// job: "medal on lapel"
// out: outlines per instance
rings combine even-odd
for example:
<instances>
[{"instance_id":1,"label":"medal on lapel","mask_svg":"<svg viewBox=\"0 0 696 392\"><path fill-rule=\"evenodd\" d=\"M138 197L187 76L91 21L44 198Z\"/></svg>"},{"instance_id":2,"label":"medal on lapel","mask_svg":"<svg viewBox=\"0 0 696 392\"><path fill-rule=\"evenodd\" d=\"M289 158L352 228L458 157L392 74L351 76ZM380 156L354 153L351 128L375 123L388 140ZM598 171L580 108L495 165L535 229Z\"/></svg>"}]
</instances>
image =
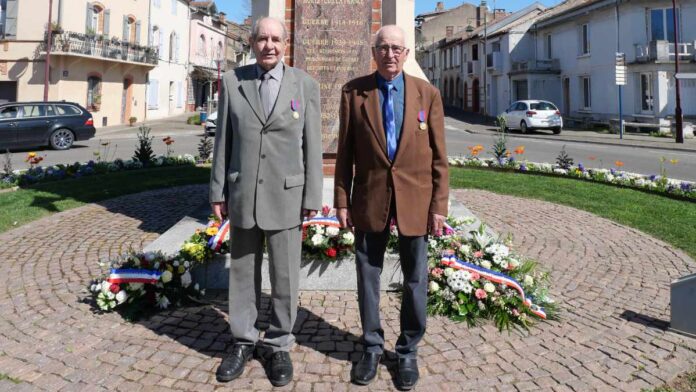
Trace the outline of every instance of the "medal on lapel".
<instances>
[{"instance_id":1,"label":"medal on lapel","mask_svg":"<svg viewBox=\"0 0 696 392\"><path fill-rule=\"evenodd\" d=\"M419 129L424 131L425 130L427 129L426 119L426 115L424 110L420 110L418 115L419 125Z\"/></svg>"},{"instance_id":2,"label":"medal on lapel","mask_svg":"<svg viewBox=\"0 0 696 392\"><path fill-rule=\"evenodd\" d=\"M299 119L300 117L300 115L298 111L299 106L299 102L297 100L293 99L291 101L291 110L293 111L293 115L292 113L294 119Z\"/></svg>"}]
</instances>

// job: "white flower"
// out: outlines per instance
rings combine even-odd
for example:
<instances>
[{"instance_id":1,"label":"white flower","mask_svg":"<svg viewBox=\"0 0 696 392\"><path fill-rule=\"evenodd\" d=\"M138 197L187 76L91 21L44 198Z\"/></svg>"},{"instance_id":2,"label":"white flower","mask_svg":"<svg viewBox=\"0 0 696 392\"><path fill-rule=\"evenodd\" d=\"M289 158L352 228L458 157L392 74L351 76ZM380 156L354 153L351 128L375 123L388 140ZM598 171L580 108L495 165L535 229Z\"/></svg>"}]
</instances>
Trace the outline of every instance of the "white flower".
<instances>
[{"instance_id":1,"label":"white flower","mask_svg":"<svg viewBox=\"0 0 696 392\"><path fill-rule=\"evenodd\" d=\"M186 268L190 268L190 262L188 261L184 261L184 267Z\"/></svg>"},{"instance_id":2,"label":"white flower","mask_svg":"<svg viewBox=\"0 0 696 392\"><path fill-rule=\"evenodd\" d=\"M607 174L606 177L606 181L609 182L613 182L613 181L615 177L611 174Z\"/></svg>"},{"instance_id":3,"label":"white flower","mask_svg":"<svg viewBox=\"0 0 696 392\"><path fill-rule=\"evenodd\" d=\"M332 226L328 226L325 231L327 236L330 237L335 237L339 234L340 230L338 227Z\"/></svg>"},{"instance_id":4,"label":"white flower","mask_svg":"<svg viewBox=\"0 0 696 392\"><path fill-rule=\"evenodd\" d=\"M131 291L140 291L144 289L144 283L135 282L133 283L129 283L128 285L128 289Z\"/></svg>"},{"instance_id":5,"label":"white flower","mask_svg":"<svg viewBox=\"0 0 696 392\"><path fill-rule=\"evenodd\" d=\"M156 255L154 252L149 251L144 254L144 257L146 261L151 262L155 259Z\"/></svg>"},{"instance_id":6,"label":"white flower","mask_svg":"<svg viewBox=\"0 0 696 392\"><path fill-rule=\"evenodd\" d=\"M482 310L482 311L486 309L486 308L485 304L482 301L478 301L477 304L479 309Z\"/></svg>"},{"instance_id":7,"label":"white flower","mask_svg":"<svg viewBox=\"0 0 696 392\"><path fill-rule=\"evenodd\" d=\"M485 251L490 254L496 255L501 257L505 257L509 256L509 248L503 244L497 243L492 245L491 245L486 248Z\"/></svg>"},{"instance_id":8,"label":"white flower","mask_svg":"<svg viewBox=\"0 0 696 392\"><path fill-rule=\"evenodd\" d=\"M187 288L192 282L192 278L188 270L183 274L181 276L181 283L182 287Z\"/></svg>"},{"instance_id":9,"label":"white flower","mask_svg":"<svg viewBox=\"0 0 696 392\"><path fill-rule=\"evenodd\" d=\"M168 298L164 295L160 295L158 292L157 297L157 304L160 309L167 309L171 303L170 302Z\"/></svg>"},{"instance_id":10,"label":"white flower","mask_svg":"<svg viewBox=\"0 0 696 392\"><path fill-rule=\"evenodd\" d=\"M439 291L440 289L440 287L437 282L431 281L429 285L429 291L433 293L435 293Z\"/></svg>"},{"instance_id":11,"label":"white flower","mask_svg":"<svg viewBox=\"0 0 696 392\"><path fill-rule=\"evenodd\" d=\"M390 230L390 234L393 236L398 236L398 228L395 224L394 226L391 226Z\"/></svg>"},{"instance_id":12,"label":"white flower","mask_svg":"<svg viewBox=\"0 0 696 392\"><path fill-rule=\"evenodd\" d=\"M461 291L467 294L470 294L473 290L474 289L470 282L465 282L462 286L462 287Z\"/></svg>"},{"instance_id":13,"label":"white flower","mask_svg":"<svg viewBox=\"0 0 696 392\"><path fill-rule=\"evenodd\" d=\"M171 281L173 276L171 272L167 270L165 270L162 274L160 278L162 282L163 283L167 283Z\"/></svg>"},{"instance_id":14,"label":"white flower","mask_svg":"<svg viewBox=\"0 0 696 392\"><path fill-rule=\"evenodd\" d=\"M531 286L534 284L534 280L532 276L528 275L525 275L524 280L524 285L527 286Z\"/></svg>"},{"instance_id":15,"label":"white flower","mask_svg":"<svg viewBox=\"0 0 696 392\"><path fill-rule=\"evenodd\" d=\"M502 259L499 265L501 269L508 269L509 265L508 261L506 259Z\"/></svg>"},{"instance_id":16,"label":"white flower","mask_svg":"<svg viewBox=\"0 0 696 392\"><path fill-rule=\"evenodd\" d=\"M557 168L553 170L554 173L562 175L566 175L568 173L566 169L558 168Z\"/></svg>"},{"instance_id":17,"label":"white flower","mask_svg":"<svg viewBox=\"0 0 696 392\"><path fill-rule=\"evenodd\" d=\"M198 283L195 283L194 286L194 290L199 291L200 291L200 287Z\"/></svg>"},{"instance_id":18,"label":"white flower","mask_svg":"<svg viewBox=\"0 0 696 392\"><path fill-rule=\"evenodd\" d=\"M93 292L97 292L101 290L101 284L92 284L90 287L90 291Z\"/></svg>"},{"instance_id":19,"label":"white flower","mask_svg":"<svg viewBox=\"0 0 696 392\"><path fill-rule=\"evenodd\" d=\"M491 262L487 260L482 260L480 264L483 268L490 269L492 266Z\"/></svg>"},{"instance_id":20,"label":"white flower","mask_svg":"<svg viewBox=\"0 0 696 392\"><path fill-rule=\"evenodd\" d=\"M433 239L430 239L429 242L429 247L432 248L436 248L437 246L437 241Z\"/></svg>"},{"instance_id":21,"label":"white flower","mask_svg":"<svg viewBox=\"0 0 696 392\"><path fill-rule=\"evenodd\" d=\"M100 288L103 293L107 293L111 291L110 290L111 283L107 281L103 281L101 284L101 288Z\"/></svg>"},{"instance_id":22,"label":"white flower","mask_svg":"<svg viewBox=\"0 0 696 392\"><path fill-rule=\"evenodd\" d=\"M97 304L99 308L105 311L108 311L116 307L117 304L114 298L110 298L106 293L102 292L97 296Z\"/></svg>"},{"instance_id":23,"label":"white flower","mask_svg":"<svg viewBox=\"0 0 696 392\"><path fill-rule=\"evenodd\" d=\"M206 290L204 289L202 289L199 291L202 296L205 296Z\"/></svg>"},{"instance_id":24,"label":"white flower","mask_svg":"<svg viewBox=\"0 0 696 392\"><path fill-rule=\"evenodd\" d=\"M354 234L351 232L347 232L342 235L342 240L343 244L348 245L352 245L354 242Z\"/></svg>"},{"instance_id":25,"label":"white flower","mask_svg":"<svg viewBox=\"0 0 696 392\"><path fill-rule=\"evenodd\" d=\"M172 264L174 266L172 267L177 267L179 266L179 262L178 260L174 260Z\"/></svg>"},{"instance_id":26,"label":"white flower","mask_svg":"<svg viewBox=\"0 0 696 392\"><path fill-rule=\"evenodd\" d=\"M456 271L452 268L445 268L444 273L444 275L447 277L449 277Z\"/></svg>"},{"instance_id":27,"label":"white flower","mask_svg":"<svg viewBox=\"0 0 696 392\"><path fill-rule=\"evenodd\" d=\"M503 263L504 257L502 256L497 254L493 256L493 263L497 265L501 265L502 261Z\"/></svg>"},{"instance_id":28,"label":"white flower","mask_svg":"<svg viewBox=\"0 0 696 392\"><path fill-rule=\"evenodd\" d=\"M314 225L315 230L315 234L324 234L325 231L323 226L319 225Z\"/></svg>"},{"instance_id":29,"label":"white flower","mask_svg":"<svg viewBox=\"0 0 696 392\"><path fill-rule=\"evenodd\" d=\"M489 282L488 282L484 284L484 290L489 293L493 293L495 290L495 285Z\"/></svg>"},{"instance_id":30,"label":"white flower","mask_svg":"<svg viewBox=\"0 0 696 392\"><path fill-rule=\"evenodd\" d=\"M159 269L160 265L159 261L158 263L157 261L153 266L154 269L157 270Z\"/></svg>"},{"instance_id":31,"label":"white flower","mask_svg":"<svg viewBox=\"0 0 696 392\"><path fill-rule=\"evenodd\" d=\"M441 294L442 298L447 301L453 301L456 297L452 291L450 289L446 288L441 292Z\"/></svg>"},{"instance_id":32,"label":"white flower","mask_svg":"<svg viewBox=\"0 0 696 392\"><path fill-rule=\"evenodd\" d=\"M468 255L471 251L471 246L467 244L463 244L465 245L460 246L459 250L461 254Z\"/></svg>"},{"instance_id":33,"label":"white flower","mask_svg":"<svg viewBox=\"0 0 696 392\"><path fill-rule=\"evenodd\" d=\"M311 237L311 241L314 246L318 246L322 244L324 240L324 238L322 234L315 234Z\"/></svg>"},{"instance_id":34,"label":"white flower","mask_svg":"<svg viewBox=\"0 0 696 392\"><path fill-rule=\"evenodd\" d=\"M115 298L118 304L122 304L123 303L127 300L128 296L127 292L125 290L121 290L116 294Z\"/></svg>"}]
</instances>

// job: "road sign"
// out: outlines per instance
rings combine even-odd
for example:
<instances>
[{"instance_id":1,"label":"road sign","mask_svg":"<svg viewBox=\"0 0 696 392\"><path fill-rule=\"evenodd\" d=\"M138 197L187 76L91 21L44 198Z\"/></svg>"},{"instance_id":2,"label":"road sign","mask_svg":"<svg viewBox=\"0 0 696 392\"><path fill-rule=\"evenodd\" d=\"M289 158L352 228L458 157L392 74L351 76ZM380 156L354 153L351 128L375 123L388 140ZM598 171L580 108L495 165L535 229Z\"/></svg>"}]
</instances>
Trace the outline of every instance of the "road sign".
<instances>
[{"instance_id":1,"label":"road sign","mask_svg":"<svg viewBox=\"0 0 696 392\"><path fill-rule=\"evenodd\" d=\"M626 79L627 68L626 65L625 53L620 52L616 52L615 57L616 68L615 70L616 80L615 85L622 86L627 84Z\"/></svg>"},{"instance_id":2,"label":"road sign","mask_svg":"<svg viewBox=\"0 0 696 392\"><path fill-rule=\"evenodd\" d=\"M696 79L696 73L677 73L675 76L676 79Z\"/></svg>"}]
</instances>

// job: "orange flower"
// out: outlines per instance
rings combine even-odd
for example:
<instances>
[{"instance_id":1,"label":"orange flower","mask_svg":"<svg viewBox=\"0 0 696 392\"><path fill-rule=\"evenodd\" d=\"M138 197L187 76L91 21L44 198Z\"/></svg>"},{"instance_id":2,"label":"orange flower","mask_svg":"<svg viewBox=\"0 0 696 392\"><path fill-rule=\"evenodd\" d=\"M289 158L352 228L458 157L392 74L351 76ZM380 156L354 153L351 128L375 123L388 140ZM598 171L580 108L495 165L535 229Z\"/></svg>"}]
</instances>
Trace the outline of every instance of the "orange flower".
<instances>
[{"instance_id":1,"label":"orange flower","mask_svg":"<svg viewBox=\"0 0 696 392\"><path fill-rule=\"evenodd\" d=\"M588 159L592 161L596 160L598 158L595 156L589 156Z\"/></svg>"},{"instance_id":2,"label":"orange flower","mask_svg":"<svg viewBox=\"0 0 696 392\"><path fill-rule=\"evenodd\" d=\"M174 143L174 139L173 139L169 136L166 137L162 139L163 141L166 145L170 145Z\"/></svg>"},{"instance_id":3,"label":"orange flower","mask_svg":"<svg viewBox=\"0 0 696 392\"><path fill-rule=\"evenodd\" d=\"M508 159L512 154L510 151L506 151L505 155Z\"/></svg>"},{"instance_id":4,"label":"orange flower","mask_svg":"<svg viewBox=\"0 0 696 392\"><path fill-rule=\"evenodd\" d=\"M623 167L624 165L625 164L621 161L618 161L618 160L614 162L617 168L618 167Z\"/></svg>"},{"instance_id":5,"label":"orange flower","mask_svg":"<svg viewBox=\"0 0 696 392\"><path fill-rule=\"evenodd\" d=\"M525 150L525 146L520 145L522 146L517 146L514 151L515 153L519 155L524 154Z\"/></svg>"}]
</instances>

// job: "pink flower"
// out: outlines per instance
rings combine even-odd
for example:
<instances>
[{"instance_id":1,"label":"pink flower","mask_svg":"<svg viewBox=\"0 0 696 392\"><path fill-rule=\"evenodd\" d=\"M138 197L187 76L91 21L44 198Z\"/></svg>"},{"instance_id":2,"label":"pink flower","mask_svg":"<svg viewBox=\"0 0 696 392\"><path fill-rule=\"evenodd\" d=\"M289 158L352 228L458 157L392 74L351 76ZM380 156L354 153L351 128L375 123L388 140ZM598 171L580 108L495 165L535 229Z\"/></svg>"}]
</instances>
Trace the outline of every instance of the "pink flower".
<instances>
[{"instance_id":1,"label":"pink flower","mask_svg":"<svg viewBox=\"0 0 696 392\"><path fill-rule=\"evenodd\" d=\"M471 272L471 276L470 280L473 281L478 281L476 280L480 279L480 274L479 274L476 272Z\"/></svg>"},{"instance_id":2,"label":"pink flower","mask_svg":"<svg viewBox=\"0 0 696 392\"><path fill-rule=\"evenodd\" d=\"M474 253L474 257L477 258L482 258L484 254L483 252L479 250Z\"/></svg>"},{"instance_id":3,"label":"pink flower","mask_svg":"<svg viewBox=\"0 0 696 392\"><path fill-rule=\"evenodd\" d=\"M517 310L519 309L513 308L512 311L512 315L516 317L519 317L520 315L519 311Z\"/></svg>"},{"instance_id":4,"label":"pink flower","mask_svg":"<svg viewBox=\"0 0 696 392\"><path fill-rule=\"evenodd\" d=\"M487 298L487 294L485 291L485 290L479 288L475 291L475 295L477 299L483 299Z\"/></svg>"},{"instance_id":5,"label":"pink flower","mask_svg":"<svg viewBox=\"0 0 696 392\"><path fill-rule=\"evenodd\" d=\"M443 272L444 271L440 268L433 268L431 271L431 275L436 278L440 278L442 276Z\"/></svg>"},{"instance_id":6,"label":"pink flower","mask_svg":"<svg viewBox=\"0 0 696 392\"><path fill-rule=\"evenodd\" d=\"M324 205L321 212L324 217L328 216L331 210L331 209L328 205Z\"/></svg>"}]
</instances>

